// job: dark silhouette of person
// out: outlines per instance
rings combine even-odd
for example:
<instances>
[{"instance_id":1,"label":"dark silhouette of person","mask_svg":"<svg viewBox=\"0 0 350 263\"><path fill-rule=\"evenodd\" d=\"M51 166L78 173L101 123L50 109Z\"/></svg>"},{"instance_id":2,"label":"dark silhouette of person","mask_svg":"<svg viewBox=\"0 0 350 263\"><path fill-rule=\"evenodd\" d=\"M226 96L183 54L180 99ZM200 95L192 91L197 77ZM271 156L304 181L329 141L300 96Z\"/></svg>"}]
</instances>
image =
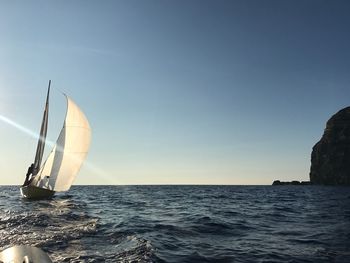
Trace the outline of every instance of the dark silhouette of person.
<instances>
[{"instance_id":1,"label":"dark silhouette of person","mask_svg":"<svg viewBox=\"0 0 350 263\"><path fill-rule=\"evenodd\" d=\"M34 163L32 163L28 169L26 176L25 182L24 182L23 186L24 186L28 185L30 181L29 179L30 175L34 174L33 173L34 169ZM32 176L31 180L33 177L34 176Z\"/></svg>"}]
</instances>

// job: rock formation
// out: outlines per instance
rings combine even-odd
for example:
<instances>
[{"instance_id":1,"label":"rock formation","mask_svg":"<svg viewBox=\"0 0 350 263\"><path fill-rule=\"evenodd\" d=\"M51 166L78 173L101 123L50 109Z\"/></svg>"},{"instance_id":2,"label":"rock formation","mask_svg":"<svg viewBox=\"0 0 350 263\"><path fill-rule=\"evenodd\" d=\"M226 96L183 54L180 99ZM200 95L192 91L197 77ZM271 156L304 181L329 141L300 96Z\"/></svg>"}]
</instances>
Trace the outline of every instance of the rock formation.
<instances>
[{"instance_id":1,"label":"rock formation","mask_svg":"<svg viewBox=\"0 0 350 263\"><path fill-rule=\"evenodd\" d=\"M326 124L326 128L322 137L321 140L314 145L311 156L310 180L312 184L335 185L350 185L350 106L341 110L330 118Z\"/></svg>"},{"instance_id":2,"label":"rock formation","mask_svg":"<svg viewBox=\"0 0 350 263\"><path fill-rule=\"evenodd\" d=\"M294 180L295 181L285 181L275 180L272 185L311 185L311 182L307 181L300 181L302 182L298 181Z\"/></svg>"}]
</instances>

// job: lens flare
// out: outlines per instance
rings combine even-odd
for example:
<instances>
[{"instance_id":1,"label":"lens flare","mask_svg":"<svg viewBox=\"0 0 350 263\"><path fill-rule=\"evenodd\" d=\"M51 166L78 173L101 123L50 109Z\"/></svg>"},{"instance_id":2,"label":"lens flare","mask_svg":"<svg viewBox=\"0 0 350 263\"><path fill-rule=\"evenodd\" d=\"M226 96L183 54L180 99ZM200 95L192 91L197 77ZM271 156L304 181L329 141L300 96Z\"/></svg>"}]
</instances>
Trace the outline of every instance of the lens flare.
<instances>
[{"instance_id":1,"label":"lens flare","mask_svg":"<svg viewBox=\"0 0 350 263\"><path fill-rule=\"evenodd\" d=\"M2 115L0 115L0 120L23 132L24 133L36 139L39 139L40 135L25 127ZM53 147L55 144L54 142L47 140L46 139L46 143L51 146Z\"/></svg>"},{"instance_id":2,"label":"lens flare","mask_svg":"<svg viewBox=\"0 0 350 263\"><path fill-rule=\"evenodd\" d=\"M1 121L7 124L28 135L32 137L32 138L39 139L40 135L39 134L12 120L0 114L0 121ZM85 167L91 172L96 175L97 175L105 180L110 183L114 184L116 182L111 177L107 175L108 174L95 165L85 160L84 163L84 167ZM46 139L45 143L48 145L52 148L56 146L56 150L62 151L64 150L60 147L54 142Z\"/></svg>"}]
</instances>

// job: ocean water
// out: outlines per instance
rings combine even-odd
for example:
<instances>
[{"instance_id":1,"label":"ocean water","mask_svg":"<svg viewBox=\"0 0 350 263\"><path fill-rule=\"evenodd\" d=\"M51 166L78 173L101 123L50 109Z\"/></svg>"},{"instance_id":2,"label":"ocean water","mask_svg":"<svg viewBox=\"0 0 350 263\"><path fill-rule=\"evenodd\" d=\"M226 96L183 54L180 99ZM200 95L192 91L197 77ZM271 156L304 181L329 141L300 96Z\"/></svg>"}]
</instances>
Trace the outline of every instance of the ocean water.
<instances>
[{"instance_id":1,"label":"ocean water","mask_svg":"<svg viewBox=\"0 0 350 263\"><path fill-rule=\"evenodd\" d=\"M0 186L0 250L11 246L25 244L39 247L48 253L54 262L350 262L350 187L290 186L75 186L67 193L57 195L53 200L31 201L21 199L17 186Z\"/></svg>"}]
</instances>

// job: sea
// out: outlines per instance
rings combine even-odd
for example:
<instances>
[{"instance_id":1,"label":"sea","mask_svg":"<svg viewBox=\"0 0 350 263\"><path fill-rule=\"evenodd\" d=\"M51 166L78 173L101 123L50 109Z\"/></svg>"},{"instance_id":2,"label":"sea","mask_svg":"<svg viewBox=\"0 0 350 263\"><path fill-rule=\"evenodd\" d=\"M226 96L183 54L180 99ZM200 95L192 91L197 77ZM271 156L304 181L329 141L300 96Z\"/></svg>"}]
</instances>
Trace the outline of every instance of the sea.
<instances>
[{"instance_id":1,"label":"sea","mask_svg":"<svg viewBox=\"0 0 350 263\"><path fill-rule=\"evenodd\" d=\"M54 262L328 262L350 262L350 187L311 186L172 186L74 186L67 193L57 194L52 200L31 201L20 198L19 186L0 186L0 251L15 245L29 245L38 247L44 250Z\"/></svg>"}]
</instances>

